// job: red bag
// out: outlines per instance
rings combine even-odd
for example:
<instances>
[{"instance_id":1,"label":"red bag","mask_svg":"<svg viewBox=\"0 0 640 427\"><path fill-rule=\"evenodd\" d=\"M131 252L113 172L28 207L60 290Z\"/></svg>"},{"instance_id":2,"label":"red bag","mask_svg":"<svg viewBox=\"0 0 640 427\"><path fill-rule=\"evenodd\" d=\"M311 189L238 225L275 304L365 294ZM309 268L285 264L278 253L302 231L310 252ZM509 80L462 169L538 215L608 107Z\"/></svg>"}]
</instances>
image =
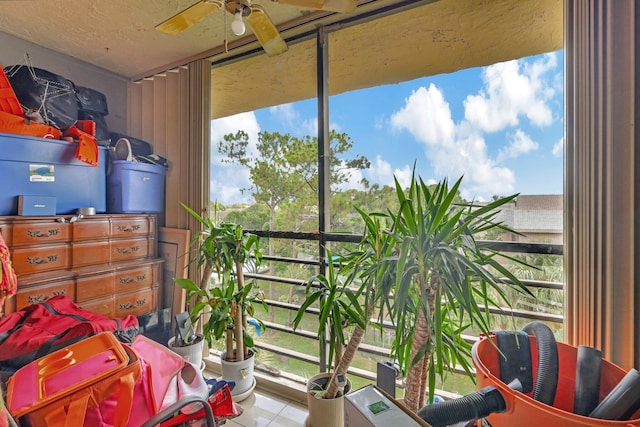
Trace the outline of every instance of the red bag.
<instances>
[{"instance_id":1,"label":"red bag","mask_svg":"<svg viewBox=\"0 0 640 427\"><path fill-rule=\"evenodd\" d=\"M186 396L195 395L205 399L208 395L208 387L202 375L193 364L188 363L180 356L174 353L168 348L142 335L138 335L131 346L141 363L142 373L135 385L131 411L127 427L139 427L157 413ZM113 423L114 415L117 411L119 395L113 395L96 406L88 409L84 421L84 427L116 427ZM182 411L196 411L199 406L189 405Z\"/></svg>"},{"instance_id":2,"label":"red bag","mask_svg":"<svg viewBox=\"0 0 640 427\"><path fill-rule=\"evenodd\" d=\"M30 363L17 371L8 381L7 407L15 418L25 417L28 425L38 425L52 427L66 427L86 425L85 418L87 411L111 396L117 396L109 424L118 427L127 427L132 408L136 381L141 377L141 367L140 360L132 350L115 339L114 335L107 333L101 333L47 355Z\"/></svg>"},{"instance_id":3,"label":"red bag","mask_svg":"<svg viewBox=\"0 0 640 427\"><path fill-rule=\"evenodd\" d=\"M111 319L101 314L79 308L68 296L60 295L51 298L45 302L31 305L20 311L9 314L0 320L0 368L5 371L14 371L31 362L49 353L103 331L112 331L120 341L130 344L138 333L138 321L136 317L131 315L124 318Z\"/></svg>"}]
</instances>

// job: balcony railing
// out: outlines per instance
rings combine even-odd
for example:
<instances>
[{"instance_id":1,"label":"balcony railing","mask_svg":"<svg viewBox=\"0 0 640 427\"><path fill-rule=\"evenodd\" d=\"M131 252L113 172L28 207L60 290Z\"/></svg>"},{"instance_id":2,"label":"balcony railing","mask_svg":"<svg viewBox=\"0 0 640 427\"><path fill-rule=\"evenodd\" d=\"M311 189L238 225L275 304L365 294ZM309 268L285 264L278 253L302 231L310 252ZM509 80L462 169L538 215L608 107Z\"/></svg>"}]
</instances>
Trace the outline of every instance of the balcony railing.
<instances>
[{"instance_id":1,"label":"balcony railing","mask_svg":"<svg viewBox=\"0 0 640 427\"><path fill-rule=\"evenodd\" d=\"M260 350L256 370L265 370L271 374L302 382L310 376L320 371L326 370L326 358L321 356L325 351L325 343L320 342L313 327L300 328L294 331L289 322L301 305L292 296L302 292L306 281L320 266L320 261L290 257L272 256L264 256L263 265L271 263L298 267L298 273L308 271L304 277L285 277L261 272L245 272L245 279L255 279L262 290L277 288L266 301L271 313L257 312L256 316L263 320L268 329L267 338L261 337L256 338L256 347ZM492 318L497 319L497 329L506 329L514 326L519 327L533 320L539 320L554 325L560 338L563 321L562 310L563 282L527 279L521 281L533 291L540 290L558 293L555 312L548 311L540 304L525 302L522 307L489 307ZM365 338L373 335L373 339L367 339L359 348L359 354L367 363L362 364L355 363L349 373L368 382L375 381L375 361L389 361L389 345L394 328L392 324L384 322L379 330L368 331ZM563 248L561 244L528 243L492 241L487 243L494 249L512 254L522 254L538 256L562 256ZM319 233L274 232L252 230L248 232L259 235L263 240L272 239L293 244L300 244L319 241ZM361 236L355 235L332 234L324 236L324 242L356 243L360 241ZM318 315L318 309L309 308L306 315L310 317ZM470 344L476 340L477 336L470 334L464 337ZM378 319L371 319L374 324Z\"/></svg>"}]
</instances>

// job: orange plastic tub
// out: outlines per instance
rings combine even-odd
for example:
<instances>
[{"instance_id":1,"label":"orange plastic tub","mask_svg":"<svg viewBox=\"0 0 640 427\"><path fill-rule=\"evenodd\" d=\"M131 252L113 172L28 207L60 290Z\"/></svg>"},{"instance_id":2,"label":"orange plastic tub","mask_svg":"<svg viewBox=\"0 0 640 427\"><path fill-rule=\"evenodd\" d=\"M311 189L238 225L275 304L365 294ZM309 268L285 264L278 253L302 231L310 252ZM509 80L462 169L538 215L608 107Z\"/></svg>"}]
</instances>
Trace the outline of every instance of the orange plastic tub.
<instances>
[{"instance_id":1,"label":"orange plastic tub","mask_svg":"<svg viewBox=\"0 0 640 427\"><path fill-rule=\"evenodd\" d=\"M473 345L472 356L476 371L477 385L478 389L488 386L493 386L499 390L505 400L507 409L503 413L491 415L487 418L493 427L532 426L555 427L605 427L624 426L629 427L640 426L640 410L633 415L631 420L621 421L600 420L579 415L572 413L574 397L577 348L563 343L557 343L559 364L559 375L555 400L553 406L543 404L533 399L530 393L524 394L513 390L500 380L498 351L488 338L484 337ZM616 365L603 359L601 368L600 391L599 402L618 384L627 373ZM536 338L530 336L533 370L533 376L536 377L537 355Z\"/></svg>"}]
</instances>

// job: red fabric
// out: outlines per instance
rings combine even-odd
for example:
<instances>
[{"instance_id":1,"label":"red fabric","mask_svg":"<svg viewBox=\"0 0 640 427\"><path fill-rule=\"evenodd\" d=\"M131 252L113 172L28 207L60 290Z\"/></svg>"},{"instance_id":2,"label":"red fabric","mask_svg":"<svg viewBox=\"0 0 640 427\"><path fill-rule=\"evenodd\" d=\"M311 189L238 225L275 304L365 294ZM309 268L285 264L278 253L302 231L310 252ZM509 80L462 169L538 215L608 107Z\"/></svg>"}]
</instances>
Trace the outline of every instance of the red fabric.
<instances>
[{"instance_id":1,"label":"red fabric","mask_svg":"<svg viewBox=\"0 0 640 427\"><path fill-rule=\"evenodd\" d=\"M17 278L11 262L9 249L4 240L0 232L0 262L1 266L0 271L0 306L5 298L13 296L17 290Z\"/></svg>"},{"instance_id":2,"label":"red fabric","mask_svg":"<svg viewBox=\"0 0 640 427\"><path fill-rule=\"evenodd\" d=\"M237 405L232 399L232 395L229 386L226 384L207 399L216 419L216 424L221 420L233 418L239 416L242 412L242 408ZM180 413L174 417L160 424L160 427L169 427L178 426L189 421L204 419L205 417L205 411L203 408L191 414Z\"/></svg>"},{"instance_id":3,"label":"red fabric","mask_svg":"<svg viewBox=\"0 0 640 427\"><path fill-rule=\"evenodd\" d=\"M67 295L56 295L45 302L31 305L22 310L10 314L0 319L0 366L6 369L10 368L17 369L44 355L99 332L112 331L121 336L133 328L137 332L138 322L135 316L130 315L123 318L111 319L101 314L82 309L73 302Z\"/></svg>"},{"instance_id":4,"label":"red fabric","mask_svg":"<svg viewBox=\"0 0 640 427\"><path fill-rule=\"evenodd\" d=\"M0 392L0 427L9 427L8 418L8 414L2 396L1 389ZM1 66L0 69L1 71Z\"/></svg>"}]
</instances>

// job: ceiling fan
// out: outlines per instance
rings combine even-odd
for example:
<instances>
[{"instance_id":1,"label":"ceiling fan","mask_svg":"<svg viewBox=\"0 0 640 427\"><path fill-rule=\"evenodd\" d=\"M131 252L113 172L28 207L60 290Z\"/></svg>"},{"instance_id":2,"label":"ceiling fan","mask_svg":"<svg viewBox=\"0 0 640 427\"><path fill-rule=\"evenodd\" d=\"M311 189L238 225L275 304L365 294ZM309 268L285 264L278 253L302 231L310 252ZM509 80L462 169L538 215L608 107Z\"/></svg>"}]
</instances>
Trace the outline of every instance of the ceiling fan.
<instances>
[{"instance_id":1,"label":"ceiling fan","mask_svg":"<svg viewBox=\"0 0 640 427\"><path fill-rule=\"evenodd\" d=\"M232 31L238 36L244 34L245 28L245 21L250 27L267 54L273 56L284 53L288 48L274 24L261 6L252 4L250 0L201 0L168 19L157 25L155 29L165 33L175 35L185 30L205 17L223 7L230 13L235 16L231 24ZM356 0L271 0L272 2L289 5L307 9L323 10L346 13L351 12L357 7Z\"/></svg>"}]
</instances>

